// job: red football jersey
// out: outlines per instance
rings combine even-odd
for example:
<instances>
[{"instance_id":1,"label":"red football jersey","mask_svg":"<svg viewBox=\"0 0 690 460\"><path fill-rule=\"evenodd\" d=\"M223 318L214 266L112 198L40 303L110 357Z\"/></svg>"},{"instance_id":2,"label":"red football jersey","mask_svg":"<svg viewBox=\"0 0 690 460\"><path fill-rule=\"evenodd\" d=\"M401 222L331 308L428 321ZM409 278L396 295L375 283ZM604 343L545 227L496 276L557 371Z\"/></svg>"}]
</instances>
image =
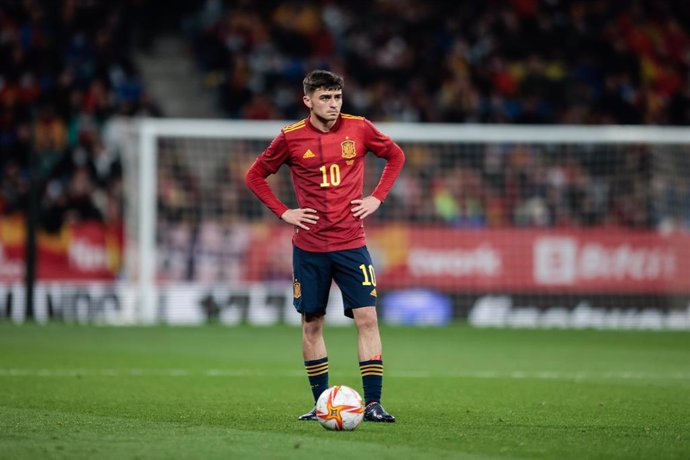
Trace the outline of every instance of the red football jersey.
<instances>
[{"instance_id":1,"label":"red football jersey","mask_svg":"<svg viewBox=\"0 0 690 460\"><path fill-rule=\"evenodd\" d=\"M373 195L383 202L404 164L404 154L398 145L363 117L341 114L329 132L323 132L312 126L308 118L284 128L265 151L261 153L246 175L247 185L278 218L289 208L276 197L265 178L277 172L284 163L290 168L294 187L299 207L316 209L319 219L316 224L309 225L310 230L296 228L292 243L301 249L314 252L326 252L357 248L365 245L363 221L353 216L351 200L363 198L364 158L368 151L388 161Z\"/></svg>"}]
</instances>

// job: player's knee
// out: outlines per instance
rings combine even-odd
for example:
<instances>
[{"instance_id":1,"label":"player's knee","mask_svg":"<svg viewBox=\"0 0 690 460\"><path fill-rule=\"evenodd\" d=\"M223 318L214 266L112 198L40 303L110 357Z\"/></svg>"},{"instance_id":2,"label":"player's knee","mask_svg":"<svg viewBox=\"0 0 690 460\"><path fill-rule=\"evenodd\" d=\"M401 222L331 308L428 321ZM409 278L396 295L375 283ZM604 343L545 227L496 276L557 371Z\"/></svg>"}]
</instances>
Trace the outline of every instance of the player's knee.
<instances>
[{"instance_id":1,"label":"player's knee","mask_svg":"<svg viewBox=\"0 0 690 460\"><path fill-rule=\"evenodd\" d=\"M303 327L303 335L310 338L319 337L322 335L322 328L316 325L310 324L305 324Z\"/></svg>"},{"instance_id":2,"label":"player's knee","mask_svg":"<svg viewBox=\"0 0 690 460\"><path fill-rule=\"evenodd\" d=\"M304 337L313 338L317 338L321 336L323 332L323 326L324 322L323 320L323 316L317 318L315 317L309 318L305 318L302 323L302 329Z\"/></svg>"},{"instance_id":3,"label":"player's knee","mask_svg":"<svg viewBox=\"0 0 690 460\"><path fill-rule=\"evenodd\" d=\"M375 308L363 308L355 314L355 323L357 328L362 330L378 329L378 324L376 312Z\"/></svg>"}]
</instances>

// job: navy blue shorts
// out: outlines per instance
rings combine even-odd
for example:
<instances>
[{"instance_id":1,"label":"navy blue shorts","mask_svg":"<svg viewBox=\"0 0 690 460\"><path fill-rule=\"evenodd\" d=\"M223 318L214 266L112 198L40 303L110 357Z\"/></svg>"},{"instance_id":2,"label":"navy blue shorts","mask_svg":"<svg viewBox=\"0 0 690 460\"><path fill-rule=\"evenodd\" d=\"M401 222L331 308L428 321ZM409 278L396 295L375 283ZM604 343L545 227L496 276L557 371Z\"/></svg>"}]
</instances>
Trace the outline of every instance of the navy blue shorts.
<instances>
[{"instance_id":1,"label":"navy blue shorts","mask_svg":"<svg viewBox=\"0 0 690 460\"><path fill-rule=\"evenodd\" d=\"M321 253L304 251L293 245L293 277L294 299L293 304L298 312L320 315L325 313L332 281L336 283L341 290L346 316L353 318L352 309L362 307L376 306L377 295L376 290L376 280L371 258L366 246L354 249Z\"/></svg>"}]
</instances>

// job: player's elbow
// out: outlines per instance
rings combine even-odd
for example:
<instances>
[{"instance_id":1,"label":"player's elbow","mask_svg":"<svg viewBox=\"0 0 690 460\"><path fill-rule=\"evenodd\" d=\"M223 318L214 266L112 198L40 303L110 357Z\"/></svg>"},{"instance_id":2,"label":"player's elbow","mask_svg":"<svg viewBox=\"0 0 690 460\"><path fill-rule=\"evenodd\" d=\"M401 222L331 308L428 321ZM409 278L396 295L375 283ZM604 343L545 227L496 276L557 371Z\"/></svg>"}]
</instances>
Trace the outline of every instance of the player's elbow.
<instances>
[{"instance_id":1,"label":"player's elbow","mask_svg":"<svg viewBox=\"0 0 690 460\"><path fill-rule=\"evenodd\" d=\"M395 156L401 167L403 166L406 160L406 157L403 150L398 146L396 144L397 149L396 150Z\"/></svg>"},{"instance_id":2,"label":"player's elbow","mask_svg":"<svg viewBox=\"0 0 690 460\"><path fill-rule=\"evenodd\" d=\"M261 175L257 169L256 163L254 163L248 170L245 175L245 183L247 187L253 190L255 188L254 186L258 180L261 180Z\"/></svg>"}]
</instances>

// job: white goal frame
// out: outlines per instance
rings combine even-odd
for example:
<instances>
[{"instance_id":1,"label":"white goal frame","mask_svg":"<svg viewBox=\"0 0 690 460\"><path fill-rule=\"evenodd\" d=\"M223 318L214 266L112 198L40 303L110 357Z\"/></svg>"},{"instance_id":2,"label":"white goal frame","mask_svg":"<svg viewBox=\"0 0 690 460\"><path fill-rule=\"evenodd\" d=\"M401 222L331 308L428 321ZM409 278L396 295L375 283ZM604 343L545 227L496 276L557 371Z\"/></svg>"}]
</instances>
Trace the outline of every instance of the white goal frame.
<instances>
[{"instance_id":1,"label":"white goal frame","mask_svg":"<svg viewBox=\"0 0 690 460\"><path fill-rule=\"evenodd\" d=\"M136 253L134 264L126 260L127 271L135 273L125 273L125 277L134 283L138 322L148 324L155 322L158 294L156 282L156 267L157 175L157 140L162 137L171 138L192 138L237 139L266 141L266 145L286 126L295 121L243 121L187 119L160 119L144 118L133 123L134 151L128 153L134 160L129 167L136 167L137 184L133 184L138 190L138 217L135 231L137 247L125 250L125 259ZM378 128L397 142L460 143L488 143L579 144L625 144L638 143L664 145L690 145L690 129L678 127L631 126L528 126L506 125L394 123L377 123Z\"/></svg>"}]
</instances>

